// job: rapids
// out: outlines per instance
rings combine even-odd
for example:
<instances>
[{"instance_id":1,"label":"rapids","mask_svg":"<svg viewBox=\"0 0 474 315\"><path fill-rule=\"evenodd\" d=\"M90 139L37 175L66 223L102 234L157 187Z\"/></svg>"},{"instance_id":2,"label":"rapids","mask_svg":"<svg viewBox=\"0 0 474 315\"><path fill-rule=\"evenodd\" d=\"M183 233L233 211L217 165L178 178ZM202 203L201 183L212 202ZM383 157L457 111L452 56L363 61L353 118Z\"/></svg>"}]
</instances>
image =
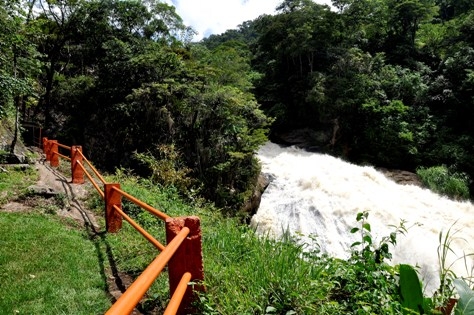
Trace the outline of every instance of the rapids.
<instances>
[{"instance_id":1,"label":"rapids","mask_svg":"<svg viewBox=\"0 0 474 315\"><path fill-rule=\"evenodd\" d=\"M350 234L350 228L359 227L356 217L358 212L369 211L368 221L371 226L374 243L378 243L383 236L388 236L402 220L406 221L405 226L410 227L407 234L397 236L397 246L389 248L393 255L392 264L407 263L419 266L426 294L432 294L439 284L439 268L437 251L440 232L446 233L451 226L458 231L452 246L454 252L449 259L449 263L455 262L452 269L458 276L469 275L474 261L472 257L467 258L468 268L464 267L464 259L456 259L466 253L473 253L474 231L474 205L469 202L454 201L417 186L397 184L372 167L355 165L329 155L308 152L294 147L283 147L269 142L260 148L257 155L262 164L262 172L270 176L271 181L264 193L257 213L252 217L251 224L259 234L279 238L285 229L313 248L316 241L322 252L341 258L348 258L351 243L360 240L359 234Z\"/></svg>"}]
</instances>

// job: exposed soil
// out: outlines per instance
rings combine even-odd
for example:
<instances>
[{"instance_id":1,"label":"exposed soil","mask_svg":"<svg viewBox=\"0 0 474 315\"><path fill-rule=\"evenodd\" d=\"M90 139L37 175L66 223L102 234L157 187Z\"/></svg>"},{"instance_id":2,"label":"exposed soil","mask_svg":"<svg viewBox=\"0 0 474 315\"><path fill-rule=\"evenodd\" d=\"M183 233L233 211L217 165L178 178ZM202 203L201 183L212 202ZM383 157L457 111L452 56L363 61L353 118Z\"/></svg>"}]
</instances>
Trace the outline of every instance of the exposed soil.
<instances>
[{"instance_id":1,"label":"exposed soil","mask_svg":"<svg viewBox=\"0 0 474 315\"><path fill-rule=\"evenodd\" d=\"M382 168L378 168L376 169L383 173L386 177L394 181L399 184L406 185L413 185L422 187L423 185L418 175L415 173L403 170L391 169Z\"/></svg>"}]
</instances>

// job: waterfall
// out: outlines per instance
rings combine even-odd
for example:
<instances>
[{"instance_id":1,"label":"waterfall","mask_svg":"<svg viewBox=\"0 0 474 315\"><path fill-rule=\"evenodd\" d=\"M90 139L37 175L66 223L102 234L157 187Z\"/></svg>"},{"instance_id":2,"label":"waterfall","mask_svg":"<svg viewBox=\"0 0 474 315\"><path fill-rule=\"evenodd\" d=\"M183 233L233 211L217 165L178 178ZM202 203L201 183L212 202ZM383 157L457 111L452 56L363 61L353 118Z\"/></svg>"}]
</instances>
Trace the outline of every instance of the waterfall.
<instances>
[{"instance_id":1,"label":"waterfall","mask_svg":"<svg viewBox=\"0 0 474 315\"><path fill-rule=\"evenodd\" d=\"M322 252L344 259L349 256L350 244L361 239L359 235L350 234L350 229L359 226L355 216L360 212L369 211L368 221L371 226L374 243L389 235L403 219L409 229L407 234L397 236L397 245L390 250L393 255L392 264L405 263L419 266L426 294L433 293L439 284L439 269L437 250L439 243L439 232L445 234L452 225L452 231L458 230L452 245L454 252L449 258L449 262L455 262L452 269L459 277L471 274L464 265L464 259L456 260L464 254L473 253L474 231L474 205L469 202L454 201L417 186L397 184L372 167L355 165L329 155L309 152L293 147L283 148L273 143L267 143L258 150L258 157L262 164L262 172L273 178L262 196L261 203L257 212L252 218L251 224L259 234L278 238L285 230L311 246L317 242ZM469 270L474 262L472 257L467 257Z\"/></svg>"}]
</instances>

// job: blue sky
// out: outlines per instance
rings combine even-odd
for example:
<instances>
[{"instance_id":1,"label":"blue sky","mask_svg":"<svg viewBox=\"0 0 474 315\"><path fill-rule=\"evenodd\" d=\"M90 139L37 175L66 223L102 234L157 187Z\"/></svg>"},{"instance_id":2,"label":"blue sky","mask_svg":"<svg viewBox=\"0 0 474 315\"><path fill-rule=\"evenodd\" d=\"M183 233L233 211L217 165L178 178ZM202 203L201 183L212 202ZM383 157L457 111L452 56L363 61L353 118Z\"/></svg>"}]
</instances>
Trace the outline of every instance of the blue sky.
<instances>
[{"instance_id":1,"label":"blue sky","mask_svg":"<svg viewBox=\"0 0 474 315\"><path fill-rule=\"evenodd\" d=\"M165 1L175 6L177 12L183 19L185 25L192 26L199 34L193 38L197 41L212 34L220 34L229 29L235 29L240 24L245 21L252 20L263 14L274 14L276 8L283 0L167 0ZM315 0L316 3L325 4L330 4L331 0Z\"/></svg>"}]
</instances>

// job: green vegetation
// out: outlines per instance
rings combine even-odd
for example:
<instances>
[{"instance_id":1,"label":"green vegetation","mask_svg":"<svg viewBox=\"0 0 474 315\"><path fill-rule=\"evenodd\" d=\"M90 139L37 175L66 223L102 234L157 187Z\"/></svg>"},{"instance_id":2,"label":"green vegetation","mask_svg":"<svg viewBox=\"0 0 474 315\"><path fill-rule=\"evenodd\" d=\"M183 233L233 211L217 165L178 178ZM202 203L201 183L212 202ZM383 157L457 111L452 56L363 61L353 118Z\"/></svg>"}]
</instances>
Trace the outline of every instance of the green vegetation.
<instances>
[{"instance_id":1,"label":"green vegetation","mask_svg":"<svg viewBox=\"0 0 474 315\"><path fill-rule=\"evenodd\" d=\"M4 204L10 200L17 198L27 193L27 187L35 183L38 179L38 175L33 167L15 166L10 167L6 167L5 169L0 169L0 205Z\"/></svg>"},{"instance_id":2,"label":"green vegetation","mask_svg":"<svg viewBox=\"0 0 474 315\"><path fill-rule=\"evenodd\" d=\"M123 182L122 188L159 209L167 209L172 216L198 214L202 221L206 292L201 294L197 305L199 314L392 314L403 314L413 306L400 293L400 275L403 274L403 292L418 302L412 295L414 288L410 283L415 281L419 284L418 276L412 266L393 266L389 264L391 257L390 246L396 246L398 236L410 232L403 222L377 244L372 242L371 229L367 212L358 214L357 219L360 225L347 232L360 235L360 240L352 245L351 257L346 261L321 254L318 250L317 239L311 244L298 244L296 239L286 235L279 241L257 236L249 227L241 224L234 218L226 218L216 209L202 200L196 200L192 206L179 197L176 190L155 185L149 180L136 178L121 170L111 180ZM116 234L107 234L105 238L120 271L137 276L158 252L125 223L123 230ZM126 201L123 209L160 239L164 239L162 222ZM150 311L164 308L168 299L166 275L162 275L150 291L144 304L144 309ZM420 297L429 313L437 314L434 308L441 306L454 290L452 280L445 288L444 298L438 295L434 298ZM453 237L448 231L447 238ZM449 247L449 241L444 248Z\"/></svg>"},{"instance_id":3,"label":"green vegetation","mask_svg":"<svg viewBox=\"0 0 474 315\"><path fill-rule=\"evenodd\" d=\"M109 299L105 291L105 276L98 263L97 251L84 232L69 228L54 218L38 214L10 213L0 213L0 236L2 248L0 255L0 268L2 276L0 287L3 293L0 302L0 312L4 314L97 314L105 312L110 303Z\"/></svg>"},{"instance_id":4,"label":"green vegetation","mask_svg":"<svg viewBox=\"0 0 474 315\"><path fill-rule=\"evenodd\" d=\"M68 0L4 1L0 3L0 117L8 116L15 131L19 120L36 122L43 126L44 135L67 144L80 144L100 169L113 173L117 167L133 169L139 176L152 176L156 183L175 185L183 195L198 195L212 201L219 207L235 213L252 194L259 171L253 152L269 137L276 141L287 141L281 136L292 130L303 128L318 133L302 141L308 145L355 162L385 167L411 170L445 164L453 173L474 175L471 157L474 153L474 128L469 119L474 115L472 93L474 54L474 6L470 1L438 0L333 0L333 9L309 0L284 0L278 5L276 15L264 15L219 35L213 35L198 43L190 41L194 31L185 25L173 6L158 0ZM468 195L457 181L452 189L464 199Z\"/></svg>"},{"instance_id":5,"label":"green vegetation","mask_svg":"<svg viewBox=\"0 0 474 315\"><path fill-rule=\"evenodd\" d=\"M34 204L43 205L26 212L9 213L0 211L0 264L1 276L0 289L3 293L0 302L0 314L97 314L102 313L109 307L110 302L105 290L106 286L104 271L100 267L97 249L90 240L86 231L80 231L79 227L72 221L60 220L56 217L50 215L53 204L36 200ZM38 180L38 175L33 167L8 167L8 172L0 172L0 187L1 205L13 200L24 201L30 198L26 188Z\"/></svg>"},{"instance_id":6,"label":"green vegetation","mask_svg":"<svg viewBox=\"0 0 474 315\"><path fill-rule=\"evenodd\" d=\"M373 244L366 212L357 216L361 226L352 231L361 234L361 241L353 245L351 257L346 261L325 257L316 251L306 253L288 237L281 242L257 238L250 229L226 214L235 214L252 193L260 170L254 151L269 138L284 141L279 135L302 127L325 134L314 145L327 152L358 162L417 171L428 187L454 198L469 198L473 185L474 125L470 122L474 114L474 2L453 0L332 0L336 11L310 0L282 0L275 15L264 15L237 28L194 44L190 39L194 31L185 25L173 6L157 0L138 1L132 0L0 0L0 118L7 117L16 133L9 150L15 146L20 121L33 120L43 126L44 135L66 144L81 144L87 156L103 170L113 172L120 166L148 179L139 179L119 170L116 176L129 192L172 215L196 213L203 221L208 293L202 295L199 307L204 314L224 313L290 314L301 313L334 314L391 314L413 309L413 303L402 304L398 292L398 270L385 263L391 256L387 246L396 244L396 236L404 231L403 224L379 244ZM99 253L99 268L115 268L135 277L157 253L127 226L117 235L94 234L91 241ZM25 193L22 185L35 177L29 170L19 172L0 172L0 204ZM145 311L160 310L168 297L160 278L142 307ZM124 208L155 235L163 234L161 223L126 202ZM54 214L62 198L42 209L42 213ZM19 215L8 214L2 219L22 227ZM416 281L411 270L402 267L410 281ZM25 225L43 217L25 216ZM456 283L463 296L473 293ZM99 280L94 280L90 288L100 288ZM89 252L91 243L86 242L84 251ZM19 175L29 178L20 184Z\"/></svg>"},{"instance_id":7,"label":"green vegetation","mask_svg":"<svg viewBox=\"0 0 474 315\"><path fill-rule=\"evenodd\" d=\"M310 244L300 244L297 239L287 234L279 241L259 236L249 227L240 223L237 218L226 217L211 204L198 196L191 202L180 197L178 189L154 184L152 180L139 178L124 170L118 170L115 175L108 178L108 182L120 182L122 189L172 216L199 215L202 226L206 292L200 294L196 305L199 314L410 314L421 305L427 314L437 314L434 307L441 307L457 291L462 297L462 306L469 310L470 282L460 283L444 261L456 232L450 230L440 236L439 250L441 286L434 298L423 296L416 269L409 265L390 266L390 246L396 246L398 236L409 232L403 221L377 243L373 243L368 211L357 215L358 226L347 232L359 235L358 241L351 245L351 256L346 261L319 253L317 238ZM79 314L101 314L110 306L106 279L136 278L159 252L126 222L118 233L110 234L90 227L85 230L73 222L59 219L43 207L37 207L34 213L0 213L2 248L6 248L0 256L0 265L7 281L1 283L2 292L9 292L0 304L0 309L5 312L61 314L72 312ZM167 274L165 270L153 285L139 306L143 313L161 313L169 301ZM124 202L123 209L160 241L164 243L164 223L130 202ZM95 209L100 226L104 226L102 199L95 192L89 200L89 206ZM18 181L5 186L4 190L26 187L20 176L12 176ZM31 198L25 193L21 199ZM55 202L60 205L60 196Z\"/></svg>"},{"instance_id":8,"label":"green vegetation","mask_svg":"<svg viewBox=\"0 0 474 315\"><path fill-rule=\"evenodd\" d=\"M455 199L469 199L469 186L470 182L469 177L465 174L450 171L446 166L442 165L443 166L437 166L426 168L422 167L417 169L417 173L424 185L431 190L440 194L448 196Z\"/></svg>"}]
</instances>

